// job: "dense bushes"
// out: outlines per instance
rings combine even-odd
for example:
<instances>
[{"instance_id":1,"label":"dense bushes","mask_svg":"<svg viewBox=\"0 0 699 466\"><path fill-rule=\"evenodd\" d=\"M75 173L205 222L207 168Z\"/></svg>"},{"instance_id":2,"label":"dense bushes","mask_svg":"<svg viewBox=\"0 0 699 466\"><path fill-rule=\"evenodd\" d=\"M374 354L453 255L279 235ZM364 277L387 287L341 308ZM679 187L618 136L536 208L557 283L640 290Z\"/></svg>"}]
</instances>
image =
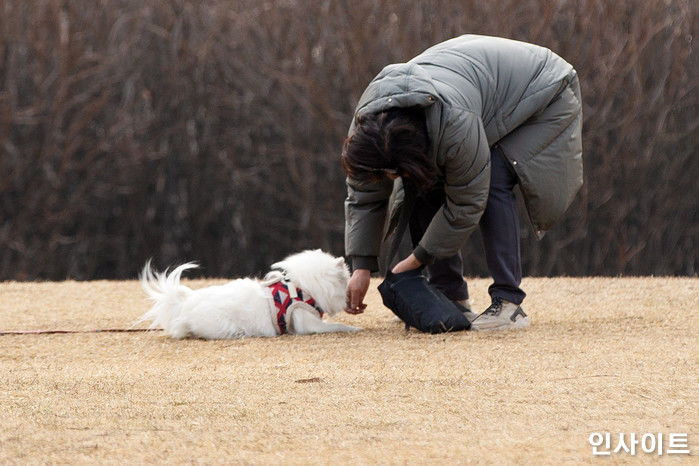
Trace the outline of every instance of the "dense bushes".
<instances>
[{"instance_id":1,"label":"dense bushes","mask_svg":"<svg viewBox=\"0 0 699 466\"><path fill-rule=\"evenodd\" d=\"M161 265L188 259L199 259L207 276L254 273L289 252L308 247L322 247L340 255L343 249L343 177L337 158L355 104L367 83L385 64L407 60L433 43L467 32L506 36L547 46L570 61L579 70L584 97L585 186L564 220L540 243L528 235L522 240L526 274L696 274L696 204L697 62L692 53L696 8L691 1L558 0L448 1L293 0L263 1L92 0L38 1L5 0L0 11L0 279L131 277L150 255ZM467 274L487 274L477 236L467 247Z\"/></svg>"}]
</instances>

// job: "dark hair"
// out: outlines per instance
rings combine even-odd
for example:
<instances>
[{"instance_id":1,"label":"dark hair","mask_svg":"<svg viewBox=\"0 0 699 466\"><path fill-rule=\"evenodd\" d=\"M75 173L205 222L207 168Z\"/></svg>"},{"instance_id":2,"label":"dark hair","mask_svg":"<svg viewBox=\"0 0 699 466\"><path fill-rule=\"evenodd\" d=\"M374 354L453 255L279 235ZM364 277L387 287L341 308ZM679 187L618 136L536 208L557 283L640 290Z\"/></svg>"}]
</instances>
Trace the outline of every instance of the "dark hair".
<instances>
[{"instance_id":1,"label":"dark hair","mask_svg":"<svg viewBox=\"0 0 699 466\"><path fill-rule=\"evenodd\" d=\"M386 176L389 170L395 170L396 174L402 177L404 182L424 190L434 185L437 180L437 169L429 154L429 142L424 111L421 107L397 108L374 114L358 116L353 134L344 141L342 156L342 166L348 176L361 182L377 181Z\"/></svg>"}]
</instances>

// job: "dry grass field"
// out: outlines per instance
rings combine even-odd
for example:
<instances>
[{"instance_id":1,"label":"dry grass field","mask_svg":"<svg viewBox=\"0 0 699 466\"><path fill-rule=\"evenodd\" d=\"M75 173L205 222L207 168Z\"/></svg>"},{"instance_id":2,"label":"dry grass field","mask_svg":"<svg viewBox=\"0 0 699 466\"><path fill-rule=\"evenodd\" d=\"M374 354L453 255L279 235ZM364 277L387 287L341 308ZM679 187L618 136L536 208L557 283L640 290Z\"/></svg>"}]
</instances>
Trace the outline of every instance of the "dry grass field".
<instances>
[{"instance_id":1,"label":"dry grass field","mask_svg":"<svg viewBox=\"0 0 699 466\"><path fill-rule=\"evenodd\" d=\"M403 329L382 306L375 288L369 293L367 313L358 317L342 316L340 320L363 326L365 331L352 335L285 336L273 339L247 339L235 341L171 340L158 333L96 333L0 336L0 463L254 463L537 463L596 462L587 439L591 432L688 433L691 455L663 455L660 460L695 465L698 445L697 387L699 278L537 278L524 280L528 296L525 309L534 321L530 329L508 332L425 335ZM136 282L0 283L0 330L128 327L148 306ZM658 455L643 453L639 447L635 457L620 453L611 455L612 462L657 462ZM470 287L478 308L487 305L487 280L473 279ZM222 281L189 281L193 288Z\"/></svg>"}]
</instances>

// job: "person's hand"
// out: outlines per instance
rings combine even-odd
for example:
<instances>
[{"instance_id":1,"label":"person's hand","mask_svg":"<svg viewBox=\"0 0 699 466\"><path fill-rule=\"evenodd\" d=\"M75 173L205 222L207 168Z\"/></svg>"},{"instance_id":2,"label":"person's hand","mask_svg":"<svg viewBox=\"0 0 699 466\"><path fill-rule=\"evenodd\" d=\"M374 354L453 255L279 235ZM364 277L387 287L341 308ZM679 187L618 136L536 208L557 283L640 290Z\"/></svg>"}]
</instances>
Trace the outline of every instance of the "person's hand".
<instances>
[{"instance_id":1,"label":"person's hand","mask_svg":"<svg viewBox=\"0 0 699 466\"><path fill-rule=\"evenodd\" d=\"M407 271L415 269L421 266L423 264L413 255L415 254L411 254L407 258L395 265L393 269L392 268L392 273L396 274Z\"/></svg>"},{"instance_id":2,"label":"person's hand","mask_svg":"<svg viewBox=\"0 0 699 466\"><path fill-rule=\"evenodd\" d=\"M346 298L346 312L354 315L362 313L367 306L363 301L369 287L370 281L370 271L366 269L356 269L353 273L347 285Z\"/></svg>"}]
</instances>

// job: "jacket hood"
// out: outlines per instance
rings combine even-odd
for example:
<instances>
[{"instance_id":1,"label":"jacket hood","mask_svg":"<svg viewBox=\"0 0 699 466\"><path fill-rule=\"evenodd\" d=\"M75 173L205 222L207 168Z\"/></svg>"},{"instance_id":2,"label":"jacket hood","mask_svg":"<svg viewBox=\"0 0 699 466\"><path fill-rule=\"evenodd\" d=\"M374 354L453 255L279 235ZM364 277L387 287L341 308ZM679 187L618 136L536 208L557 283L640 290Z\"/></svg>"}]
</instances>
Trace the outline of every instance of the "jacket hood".
<instances>
[{"instance_id":1,"label":"jacket hood","mask_svg":"<svg viewBox=\"0 0 699 466\"><path fill-rule=\"evenodd\" d=\"M397 107L401 108L415 106L429 107L437 101L438 92L429 74L419 65L412 63L400 63L386 66L368 86L360 99L355 116L380 112Z\"/></svg>"},{"instance_id":2,"label":"jacket hood","mask_svg":"<svg viewBox=\"0 0 699 466\"><path fill-rule=\"evenodd\" d=\"M347 135L353 135L356 123L356 118L362 115L377 113L394 108L406 108L416 106L424 107L425 111L427 129L431 147L430 154L434 161L440 136L443 103L429 73L419 65L412 63L399 63L386 66L372 81L367 87L360 99Z\"/></svg>"}]
</instances>

